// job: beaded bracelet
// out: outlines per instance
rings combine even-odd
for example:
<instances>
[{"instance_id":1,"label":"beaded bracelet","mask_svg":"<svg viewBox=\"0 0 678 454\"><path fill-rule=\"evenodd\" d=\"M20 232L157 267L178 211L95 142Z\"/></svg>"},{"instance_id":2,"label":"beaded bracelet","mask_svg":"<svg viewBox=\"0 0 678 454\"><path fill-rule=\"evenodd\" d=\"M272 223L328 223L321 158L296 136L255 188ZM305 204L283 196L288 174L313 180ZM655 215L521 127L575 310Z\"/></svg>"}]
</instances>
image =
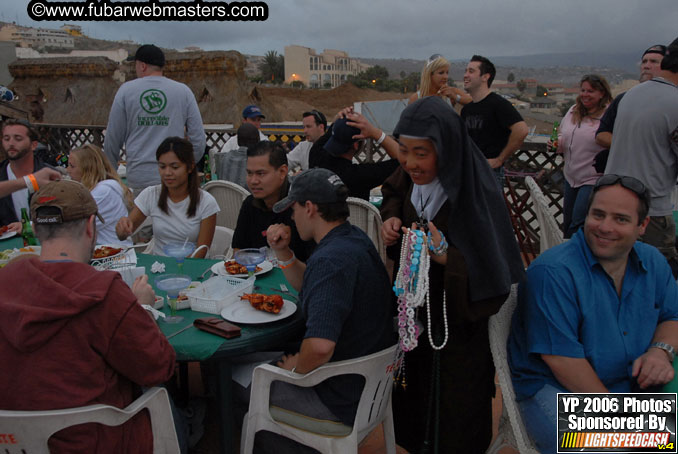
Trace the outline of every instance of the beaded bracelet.
<instances>
[{"instance_id":1,"label":"beaded bracelet","mask_svg":"<svg viewBox=\"0 0 678 454\"><path fill-rule=\"evenodd\" d=\"M432 236L430 230L428 233L429 245L429 249L434 255L438 256L442 256L446 254L448 249L448 244L442 232L440 232L441 238L440 244L436 247L433 246Z\"/></svg>"}]
</instances>

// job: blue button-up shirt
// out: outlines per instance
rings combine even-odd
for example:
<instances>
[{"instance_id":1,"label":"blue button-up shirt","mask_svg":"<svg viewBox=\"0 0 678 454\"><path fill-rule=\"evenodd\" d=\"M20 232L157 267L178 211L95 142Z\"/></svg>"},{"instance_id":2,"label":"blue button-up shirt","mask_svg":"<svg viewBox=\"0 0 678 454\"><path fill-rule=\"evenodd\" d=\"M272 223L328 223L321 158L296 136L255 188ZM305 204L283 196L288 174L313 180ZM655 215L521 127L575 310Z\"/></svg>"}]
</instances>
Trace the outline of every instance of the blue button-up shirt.
<instances>
[{"instance_id":1,"label":"blue button-up shirt","mask_svg":"<svg viewBox=\"0 0 678 454\"><path fill-rule=\"evenodd\" d=\"M518 306L514 315L508 345L509 364L511 368L517 401L532 396L547 384L563 389L540 355L545 354L587 359L605 386L612 392L630 392L632 363L648 349L658 324L664 321L678 319L678 288L665 258L652 246L637 241L631 251L625 273L620 297L617 293L613 280L602 267L586 243L583 230L579 230L571 240L545 252L528 268L526 281L519 287Z\"/></svg>"}]
</instances>

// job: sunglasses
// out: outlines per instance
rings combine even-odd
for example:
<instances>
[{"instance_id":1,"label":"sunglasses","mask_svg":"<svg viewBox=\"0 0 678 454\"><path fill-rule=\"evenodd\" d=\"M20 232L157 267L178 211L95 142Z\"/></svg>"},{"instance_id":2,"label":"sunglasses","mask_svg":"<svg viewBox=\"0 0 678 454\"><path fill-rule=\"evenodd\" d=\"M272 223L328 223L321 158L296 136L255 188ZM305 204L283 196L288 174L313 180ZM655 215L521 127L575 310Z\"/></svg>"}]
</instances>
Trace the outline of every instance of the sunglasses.
<instances>
[{"instance_id":1,"label":"sunglasses","mask_svg":"<svg viewBox=\"0 0 678 454\"><path fill-rule=\"evenodd\" d=\"M594 192L602 187L614 185L618 183L623 187L635 193L639 197L645 198L647 193L646 186L636 178L628 176L621 176L614 174L607 174L600 177L594 185Z\"/></svg>"},{"instance_id":2,"label":"sunglasses","mask_svg":"<svg viewBox=\"0 0 678 454\"><path fill-rule=\"evenodd\" d=\"M427 66L431 65L433 63L438 59L442 58L444 57L440 54L437 54L437 53L430 56L427 62Z\"/></svg>"},{"instance_id":3,"label":"sunglasses","mask_svg":"<svg viewBox=\"0 0 678 454\"><path fill-rule=\"evenodd\" d=\"M650 53L654 53L662 55L666 55L667 47L664 45L654 45L647 49L643 54L643 56L646 54Z\"/></svg>"},{"instance_id":4,"label":"sunglasses","mask_svg":"<svg viewBox=\"0 0 678 454\"><path fill-rule=\"evenodd\" d=\"M321 124L326 126L327 123L325 118L324 115L317 110L313 109L307 113L314 117L315 120L317 125L321 125Z\"/></svg>"},{"instance_id":5,"label":"sunglasses","mask_svg":"<svg viewBox=\"0 0 678 454\"><path fill-rule=\"evenodd\" d=\"M580 83L582 83L586 81L590 82L594 82L601 83L601 79L598 75L594 74L590 74L582 77Z\"/></svg>"}]
</instances>

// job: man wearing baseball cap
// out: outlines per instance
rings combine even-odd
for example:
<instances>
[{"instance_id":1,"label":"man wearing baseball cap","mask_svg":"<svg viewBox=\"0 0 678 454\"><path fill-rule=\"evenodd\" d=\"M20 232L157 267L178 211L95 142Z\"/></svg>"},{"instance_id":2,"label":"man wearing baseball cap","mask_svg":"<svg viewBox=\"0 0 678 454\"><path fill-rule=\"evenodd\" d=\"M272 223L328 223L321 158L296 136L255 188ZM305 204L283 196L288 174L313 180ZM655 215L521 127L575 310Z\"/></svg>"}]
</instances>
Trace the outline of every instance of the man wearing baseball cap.
<instances>
[{"instance_id":1,"label":"man wearing baseball cap","mask_svg":"<svg viewBox=\"0 0 678 454\"><path fill-rule=\"evenodd\" d=\"M349 191L337 175L325 169L309 169L294 177L288 196L274 205L274 212L293 209L293 218L302 240L316 240L317 247L305 264L297 260L289 247L291 227L281 224L271 225L267 231L267 238L287 279L299 292L299 305L306 322L306 330L299 353L283 357L277 366L301 374L305 374L328 362L352 359L380 351L395 343L390 306L390 286L387 272L373 244L364 232L347 221L349 210L346 201ZM284 412L298 413L316 420L335 421L350 427L354 420L363 382L358 376L341 376L331 378L312 388L301 388L281 382L274 382L271 393L271 404L282 408ZM275 452L301 452L298 445L286 439L271 440L273 434L257 433L257 448L275 446Z\"/></svg>"},{"instance_id":2,"label":"man wearing baseball cap","mask_svg":"<svg viewBox=\"0 0 678 454\"><path fill-rule=\"evenodd\" d=\"M255 105L247 105L242 112L243 124L248 123L254 125L259 130L261 127L261 122L265 117L259 107ZM229 152L238 149L239 146L237 136L235 133L225 144L221 150L221 152ZM259 131L260 142L268 140L268 137Z\"/></svg>"},{"instance_id":3,"label":"man wearing baseball cap","mask_svg":"<svg viewBox=\"0 0 678 454\"><path fill-rule=\"evenodd\" d=\"M628 90L619 106L615 122L615 130L604 174L628 175L640 180L648 188L651 198L651 203L649 213L650 221L641 240L658 248L667 259L672 268L674 276L678 278L678 251L675 245L676 238L671 195L675 187L678 176L678 37L668 47L661 61L659 74L651 79Z\"/></svg>"},{"instance_id":4,"label":"man wearing baseball cap","mask_svg":"<svg viewBox=\"0 0 678 454\"><path fill-rule=\"evenodd\" d=\"M641 70L639 81L641 83L649 80L659 75L661 68L661 63L667 49L665 45L658 44L650 47L642 54L640 66ZM615 119L616 119L619 103L624 96L626 91L616 96L610 104L601 118L599 127L596 133L595 139L598 144L609 149L611 145ZM607 152L604 151L600 153L605 153L605 163L601 162L600 167L596 169L602 173L604 169L607 158Z\"/></svg>"},{"instance_id":5,"label":"man wearing baseball cap","mask_svg":"<svg viewBox=\"0 0 678 454\"><path fill-rule=\"evenodd\" d=\"M5 410L46 410L101 404L124 408L138 396L138 386L154 386L167 381L174 372L175 351L140 304L154 304L154 293L145 276L138 278L130 289L116 271L96 271L89 263L96 240L97 206L88 189L78 182L61 180L47 184L33 195L30 207L36 234L41 243L40 257L24 259L0 269L0 288L4 289L0 303L0 362L11 366L12 373L0 374L0 400ZM63 430L49 440L50 452L151 452L153 442L150 421L147 415L141 414L121 426L80 426Z\"/></svg>"},{"instance_id":6,"label":"man wearing baseball cap","mask_svg":"<svg viewBox=\"0 0 678 454\"><path fill-rule=\"evenodd\" d=\"M127 58L134 61L137 78L124 83L117 92L110 111L104 146L104 152L112 164L117 167L123 145L126 151L127 181L130 188L136 196L146 187L161 184L155 154L158 147L165 138L174 136L187 137L193 146L195 162L199 162L204 153L206 138L201 116L196 99L189 87L184 84L167 78L163 76L163 68L166 62L164 52L155 45L146 44L139 47L134 56Z\"/></svg>"},{"instance_id":7,"label":"man wearing baseball cap","mask_svg":"<svg viewBox=\"0 0 678 454\"><path fill-rule=\"evenodd\" d=\"M309 155L309 168L318 167L328 169L338 175L349 189L349 196L368 200L371 189L380 185L392 174L399 165L397 159L398 145L396 141L374 126L363 116L353 112L352 107L339 113L326 136L329 136L322 149L312 148ZM361 147L363 139L372 138L375 144L382 147L392 159L386 161L357 164L353 162L353 157Z\"/></svg>"}]
</instances>

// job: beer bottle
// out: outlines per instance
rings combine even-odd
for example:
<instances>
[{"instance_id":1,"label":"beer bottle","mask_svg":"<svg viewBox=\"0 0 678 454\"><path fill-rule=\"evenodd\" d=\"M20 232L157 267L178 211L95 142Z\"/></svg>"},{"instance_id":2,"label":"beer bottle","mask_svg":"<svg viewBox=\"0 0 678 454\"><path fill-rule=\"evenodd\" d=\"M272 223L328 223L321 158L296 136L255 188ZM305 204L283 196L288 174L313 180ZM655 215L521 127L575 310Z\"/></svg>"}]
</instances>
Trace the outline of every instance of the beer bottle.
<instances>
[{"instance_id":1,"label":"beer bottle","mask_svg":"<svg viewBox=\"0 0 678 454\"><path fill-rule=\"evenodd\" d=\"M205 155L203 171L204 173L204 178L205 182L207 182L211 181L212 177L211 167L210 162L210 158L208 153L205 154Z\"/></svg>"},{"instance_id":2,"label":"beer bottle","mask_svg":"<svg viewBox=\"0 0 678 454\"><path fill-rule=\"evenodd\" d=\"M38 244L32 228L28 214L26 208L22 208L21 213L22 217L21 222L22 227L21 234L23 241L24 246L34 246Z\"/></svg>"},{"instance_id":3,"label":"beer bottle","mask_svg":"<svg viewBox=\"0 0 678 454\"><path fill-rule=\"evenodd\" d=\"M558 148L558 132L559 122L555 121L553 125L553 127L550 139L552 143L552 144L549 151L554 152L556 152Z\"/></svg>"}]
</instances>

